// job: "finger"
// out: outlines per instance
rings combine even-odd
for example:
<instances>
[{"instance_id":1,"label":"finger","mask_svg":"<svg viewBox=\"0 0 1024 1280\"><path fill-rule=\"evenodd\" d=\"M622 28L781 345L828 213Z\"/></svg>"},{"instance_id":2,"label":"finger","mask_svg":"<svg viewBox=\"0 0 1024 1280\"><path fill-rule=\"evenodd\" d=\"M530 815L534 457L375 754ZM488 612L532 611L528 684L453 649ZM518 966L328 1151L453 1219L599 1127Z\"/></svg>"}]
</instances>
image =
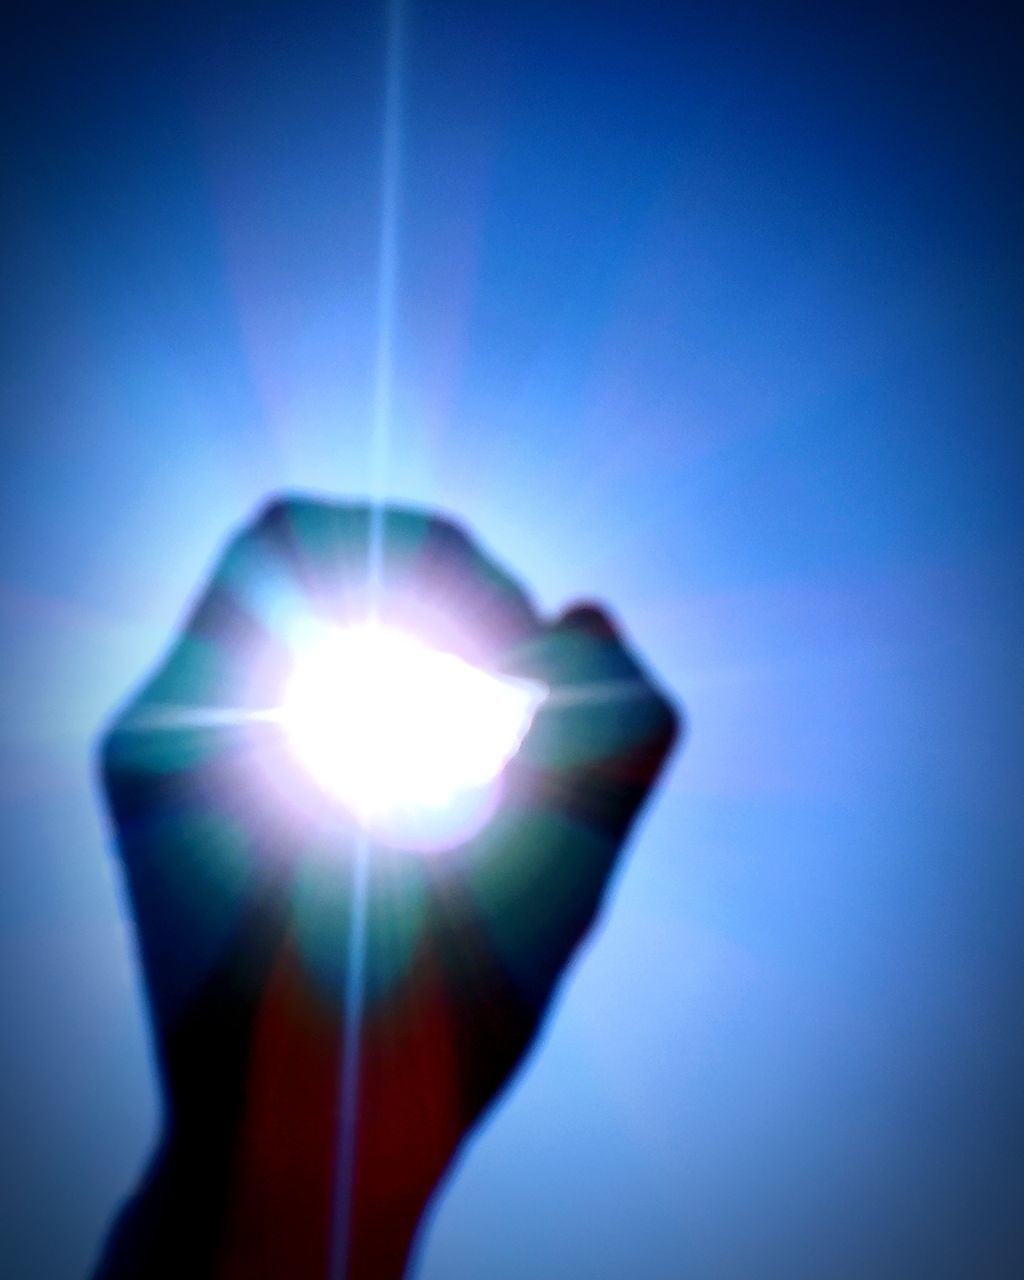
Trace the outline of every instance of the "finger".
<instances>
[{"instance_id":1,"label":"finger","mask_svg":"<svg viewBox=\"0 0 1024 1280\"><path fill-rule=\"evenodd\" d=\"M669 754L679 732L680 718L605 611L588 603L568 610L518 655L516 673L545 683L548 691L519 751L504 771L504 800L494 820L460 858L439 862L437 877L447 884L447 901L461 905L448 932L483 931L504 975L536 1009L542 1005L568 958L593 924L622 845Z\"/></svg>"},{"instance_id":2,"label":"finger","mask_svg":"<svg viewBox=\"0 0 1024 1280\"><path fill-rule=\"evenodd\" d=\"M210 578L162 660L141 687L116 714L101 743L102 762L107 780L122 774L166 775L199 768L221 752L225 743L245 722L246 714L262 703L259 674L266 669L270 654L280 650L276 620L286 610L289 593L295 594L292 576L280 550L256 521L235 533L221 555Z\"/></svg>"},{"instance_id":3,"label":"finger","mask_svg":"<svg viewBox=\"0 0 1024 1280\"><path fill-rule=\"evenodd\" d=\"M589 602L573 605L518 654L517 673L542 682L548 691L517 758L520 769L547 774L563 788L569 775L600 771L606 792L616 780L642 789L650 786L681 730L679 713L634 652L609 614L601 607Z\"/></svg>"},{"instance_id":4,"label":"finger","mask_svg":"<svg viewBox=\"0 0 1024 1280\"><path fill-rule=\"evenodd\" d=\"M496 665L537 633L541 624L524 589L454 523L430 513L406 508L377 508L364 504L337 504L291 497L272 500L231 540L174 645L158 669L115 722L106 753L109 763L128 730L161 729L148 743L165 768L167 749L187 753L191 741L199 759L208 745L236 725L240 713L274 704L276 694L311 622L359 623L371 616L410 629L431 644L484 665ZM138 764L141 744L136 735L130 745Z\"/></svg>"},{"instance_id":5,"label":"finger","mask_svg":"<svg viewBox=\"0 0 1024 1280\"><path fill-rule=\"evenodd\" d=\"M496 662L539 629L539 618L524 589L451 520L418 509L359 505L336 506L308 500L290 499L271 504L260 523L272 532L290 560L292 574L318 613L347 624L372 617L407 628L434 645L477 661Z\"/></svg>"}]
</instances>

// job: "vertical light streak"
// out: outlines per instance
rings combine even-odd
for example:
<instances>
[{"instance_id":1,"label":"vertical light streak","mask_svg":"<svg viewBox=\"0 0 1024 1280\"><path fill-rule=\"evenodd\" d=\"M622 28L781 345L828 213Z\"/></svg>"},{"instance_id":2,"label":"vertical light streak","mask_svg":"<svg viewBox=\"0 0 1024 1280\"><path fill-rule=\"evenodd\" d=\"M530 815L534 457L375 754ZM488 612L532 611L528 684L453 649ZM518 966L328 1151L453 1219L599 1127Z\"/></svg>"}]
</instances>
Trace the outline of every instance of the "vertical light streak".
<instances>
[{"instance_id":1,"label":"vertical light streak","mask_svg":"<svg viewBox=\"0 0 1024 1280\"><path fill-rule=\"evenodd\" d=\"M386 0L386 45L376 306L376 340L370 452L370 506L367 568L372 616L375 612L382 578L384 528L392 438L395 326L398 261L398 217L403 45L403 0ZM346 1280L352 1251L360 1055L365 993L368 869L371 851L368 836L360 834L353 852L352 887L345 994L339 1109L334 1227L329 1266L331 1280Z\"/></svg>"},{"instance_id":2,"label":"vertical light streak","mask_svg":"<svg viewBox=\"0 0 1024 1280\"><path fill-rule=\"evenodd\" d=\"M352 1241L353 1206L359 1079L359 1062L364 1001L364 968L366 945L368 872L370 852L368 836L360 832L353 853L347 965L344 998L343 1032L337 1138L336 1186L332 1245L330 1255L330 1280L344 1280L348 1273Z\"/></svg>"},{"instance_id":3,"label":"vertical light streak","mask_svg":"<svg viewBox=\"0 0 1024 1280\"><path fill-rule=\"evenodd\" d=\"M398 232L401 112L402 108L403 0L387 0L387 37L380 201L380 228L378 248L377 321L370 457L370 572L371 594L379 587L382 553L384 515L392 440L395 328L398 264Z\"/></svg>"}]
</instances>

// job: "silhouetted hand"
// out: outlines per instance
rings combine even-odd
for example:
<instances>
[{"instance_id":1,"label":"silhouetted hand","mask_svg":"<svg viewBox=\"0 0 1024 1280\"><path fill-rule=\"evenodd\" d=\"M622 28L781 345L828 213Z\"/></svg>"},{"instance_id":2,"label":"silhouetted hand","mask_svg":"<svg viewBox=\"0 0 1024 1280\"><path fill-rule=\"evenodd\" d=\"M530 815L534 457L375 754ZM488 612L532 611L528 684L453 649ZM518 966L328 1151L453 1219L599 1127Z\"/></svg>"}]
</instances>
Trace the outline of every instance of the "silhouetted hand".
<instances>
[{"instance_id":1,"label":"silhouetted hand","mask_svg":"<svg viewBox=\"0 0 1024 1280\"><path fill-rule=\"evenodd\" d=\"M523 1059L566 963L594 920L619 850L675 739L678 719L599 609L579 606L551 625L541 623L524 593L449 523L422 513L289 500L272 503L230 546L178 642L154 677L117 719L104 741L103 770L145 975L164 1100L164 1131L147 1177L115 1226L97 1275L194 1278L391 1280L402 1275L421 1213L462 1140ZM288 632L305 617L358 616L367 606L368 564L383 614L482 667L541 680L551 691L505 774L500 807L477 835L438 855L380 846L361 858L359 833L296 769L278 725L259 716L279 695L288 664ZM348 972L355 892L366 905L362 972ZM346 1113L342 1080L357 1063L355 1108ZM346 1179L343 1150L354 1141L354 1174Z\"/></svg>"}]
</instances>

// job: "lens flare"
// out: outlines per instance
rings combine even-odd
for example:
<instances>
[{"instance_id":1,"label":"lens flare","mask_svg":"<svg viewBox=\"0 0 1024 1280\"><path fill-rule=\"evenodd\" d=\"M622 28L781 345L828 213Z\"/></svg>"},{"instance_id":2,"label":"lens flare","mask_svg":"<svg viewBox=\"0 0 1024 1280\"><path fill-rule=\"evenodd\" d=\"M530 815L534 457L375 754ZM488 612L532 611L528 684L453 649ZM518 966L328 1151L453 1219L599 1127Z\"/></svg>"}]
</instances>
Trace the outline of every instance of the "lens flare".
<instances>
[{"instance_id":1,"label":"lens flare","mask_svg":"<svg viewBox=\"0 0 1024 1280\"><path fill-rule=\"evenodd\" d=\"M476 668L454 654L433 650L408 632L368 622L358 626L326 629L298 658L286 686L280 717L293 755L327 794L347 808L367 830L386 830L400 820L403 828L423 821L432 830L438 814L484 798L520 745L546 689L534 682L499 677Z\"/></svg>"}]
</instances>

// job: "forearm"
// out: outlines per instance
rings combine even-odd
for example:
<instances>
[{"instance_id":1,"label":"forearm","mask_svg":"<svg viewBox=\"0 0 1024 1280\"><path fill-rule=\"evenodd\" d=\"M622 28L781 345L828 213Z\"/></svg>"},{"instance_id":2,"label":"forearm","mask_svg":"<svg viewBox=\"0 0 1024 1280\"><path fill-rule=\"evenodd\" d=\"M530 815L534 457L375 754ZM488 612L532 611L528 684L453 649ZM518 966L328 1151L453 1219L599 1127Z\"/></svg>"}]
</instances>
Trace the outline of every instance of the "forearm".
<instances>
[{"instance_id":1,"label":"forearm","mask_svg":"<svg viewBox=\"0 0 1024 1280\"><path fill-rule=\"evenodd\" d=\"M162 1279L188 1275L203 1280L214 1276L221 1249L228 1192L213 1167L214 1161L190 1158L173 1139L162 1140L141 1181L117 1217L109 1233L94 1274L94 1280L134 1280L139 1277Z\"/></svg>"},{"instance_id":2,"label":"forearm","mask_svg":"<svg viewBox=\"0 0 1024 1280\"><path fill-rule=\"evenodd\" d=\"M379 1205L373 1213L355 1203L349 1216L336 1201L334 1178L308 1170L298 1182L279 1168L242 1167L226 1186L210 1178L210 1163L181 1149L172 1139L162 1144L140 1186L116 1220L92 1280L270 1280L324 1280L328 1276L350 1280L402 1280L427 1197L419 1197L406 1204ZM351 1222L350 1240L342 1239L345 1219Z\"/></svg>"}]
</instances>

